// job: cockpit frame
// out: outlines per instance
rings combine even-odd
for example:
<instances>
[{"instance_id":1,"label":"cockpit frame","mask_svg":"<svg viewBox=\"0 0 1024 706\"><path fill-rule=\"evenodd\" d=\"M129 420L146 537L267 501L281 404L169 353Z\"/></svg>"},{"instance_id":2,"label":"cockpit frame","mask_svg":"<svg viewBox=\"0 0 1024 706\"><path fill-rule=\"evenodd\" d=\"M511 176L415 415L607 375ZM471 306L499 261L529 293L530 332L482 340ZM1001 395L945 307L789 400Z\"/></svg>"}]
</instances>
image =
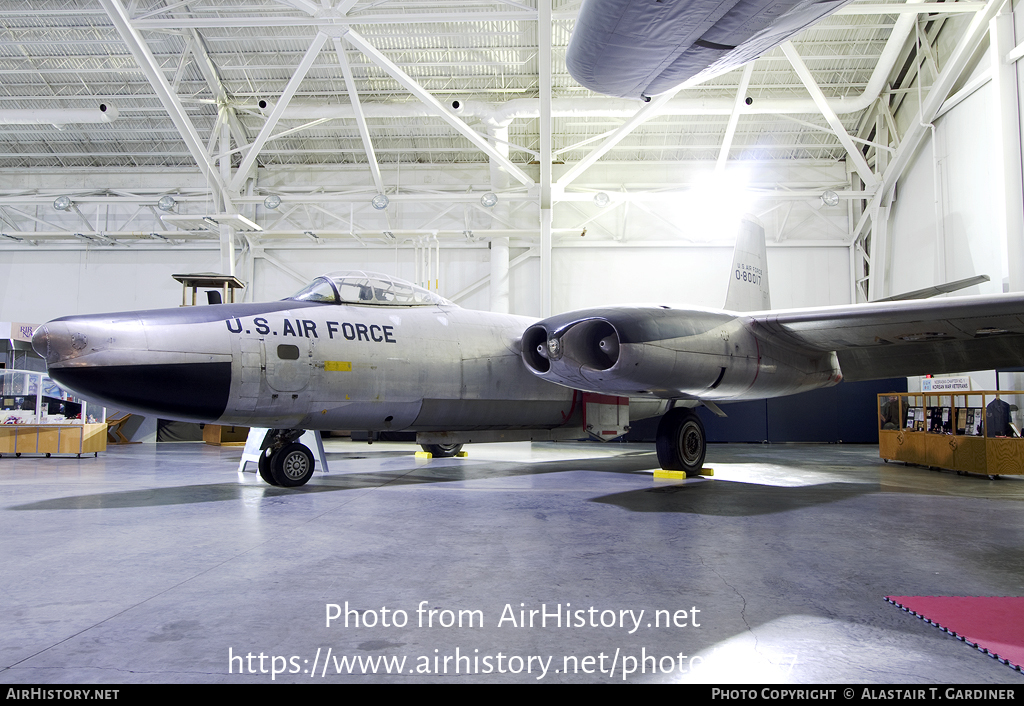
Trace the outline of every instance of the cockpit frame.
<instances>
[{"instance_id":1,"label":"cockpit frame","mask_svg":"<svg viewBox=\"0 0 1024 706\"><path fill-rule=\"evenodd\" d=\"M322 303L324 304L399 307L455 306L452 302L433 292L402 279L379 273L362 271L339 271L325 274L314 279L311 283L288 299L299 301Z\"/></svg>"}]
</instances>

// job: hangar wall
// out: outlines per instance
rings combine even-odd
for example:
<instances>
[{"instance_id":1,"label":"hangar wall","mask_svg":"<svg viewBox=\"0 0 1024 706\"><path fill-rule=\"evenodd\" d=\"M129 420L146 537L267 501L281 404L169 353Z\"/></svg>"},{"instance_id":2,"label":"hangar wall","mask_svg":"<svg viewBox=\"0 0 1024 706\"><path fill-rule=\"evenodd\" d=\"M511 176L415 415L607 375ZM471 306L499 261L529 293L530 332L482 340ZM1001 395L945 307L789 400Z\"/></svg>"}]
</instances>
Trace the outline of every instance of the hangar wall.
<instances>
[{"instance_id":1,"label":"hangar wall","mask_svg":"<svg viewBox=\"0 0 1024 706\"><path fill-rule=\"evenodd\" d=\"M907 291L987 273L992 281L961 293L1002 293L1007 271L1006 241L1000 235L994 219L993 193L997 185L992 130L979 129L978 117L992 115L993 92L990 86L985 86L935 122L934 140L929 138L897 187L898 195L891 213L890 226L891 240L890 269L886 276L888 293Z\"/></svg>"},{"instance_id":2,"label":"hangar wall","mask_svg":"<svg viewBox=\"0 0 1024 706\"><path fill-rule=\"evenodd\" d=\"M958 89L980 81L982 86L937 119L912 163L900 178L889 221L889 240L882 288L883 296L982 274L990 275L992 281L963 291L958 294L998 293L1009 290L1009 270L1012 260L1009 254L1006 234L997 215L999 190L1003 187L999 134L1001 122L997 91L991 79L992 51L990 46L978 56L972 70L958 81ZM912 92L900 117L903 125L918 108ZM1018 125L1022 114L1019 71L1016 102ZM1015 18L1017 36L1024 34L1024 23L1019 12ZM1020 170L1024 155L1016 154L1015 167ZM1022 207L1018 196L1015 207Z\"/></svg>"},{"instance_id":3,"label":"hangar wall","mask_svg":"<svg viewBox=\"0 0 1024 706\"><path fill-rule=\"evenodd\" d=\"M611 303L668 303L720 307L724 301L732 246L728 236L682 198L679 191L708 180L708 166L685 163L676 165L598 164L580 188L590 192L654 194L637 203L616 202L602 212L591 200L556 203L552 260L554 311ZM289 217L299 225L346 230L350 220L372 236L325 235L319 243L302 236L275 237L273 229L280 214L266 211L259 196L241 207L244 213L267 230L259 235L240 235L236 256L238 277L253 284L246 297L256 301L286 297L316 275L339 268L380 270L411 280L417 275L412 236L385 243L382 230L440 228L440 293L451 297L490 274L489 228L506 228L481 209L441 202L393 201L386 215L368 207L369 195L304 206ZM180 272L221 271L218 242L214 237L168 244L153 239L114 245L91 243L80 246L40 243L0 248L0 320L38 322L64 315L179 305L182 289L169 275ZM773 305L780 307L838 304L850 301L849 249L843 240L850 224L845 204L828 212L813 200L779 202L773 188L781 181L792 184L845 180L844 165L759 165L755 172L740 163L729 168L762 193L758 199L728 201L721 211L747 210L760 216L768 234ZM55 193L95 193L99 184L108 189L192 190L190 198L181 198L176 212L207 213L208 197L198 176L181 170L102 171L96 170L31 171L0 170L0 186L38 189ZM174 238L157 220L159 212L150 206L123 209L82 198L80 213L56 212L47 196L33 207L18 207L40 220L39 230L55 226L72 231L103 223L100 229L154 232ZM287 188L320 184L328 193L369 187L365 168L304 168L261 169L261 185L287 193ZM420 167L385 173L387 183L401 183L403 193L470 185L486 189L491 176L486 166ZM525 257L510 270L511 312L540 316L538 257ZM538 216L535 202L510 201L502 216L519 233L511 238L510 260L514 262L536 242ZM459 300L464 307L490 309L489 289L482 285Z\"/></svg>"}]
</instances>

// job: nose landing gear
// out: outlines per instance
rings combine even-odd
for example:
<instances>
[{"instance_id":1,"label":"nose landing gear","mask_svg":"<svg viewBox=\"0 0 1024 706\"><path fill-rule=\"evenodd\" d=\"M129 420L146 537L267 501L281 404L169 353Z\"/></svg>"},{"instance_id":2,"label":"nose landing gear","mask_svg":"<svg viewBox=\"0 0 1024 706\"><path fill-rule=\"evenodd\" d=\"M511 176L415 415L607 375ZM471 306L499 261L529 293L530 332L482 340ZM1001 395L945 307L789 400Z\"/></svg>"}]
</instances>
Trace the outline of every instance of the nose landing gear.
<instances>
[{"instance_id":1,"label":"nose landing gear","mask_svg":"<svg viewBox=\"0 0 1024 706\"><path fill-rule=\"evenodd\" d=\"M308 447L296 441L302 434L303 430L287 430L271 429L267 433L263 443L258 465L260 477L271 486L296 487L304 485L312 477L315 465L313 454Z\"/></svg>"}]
</instances>

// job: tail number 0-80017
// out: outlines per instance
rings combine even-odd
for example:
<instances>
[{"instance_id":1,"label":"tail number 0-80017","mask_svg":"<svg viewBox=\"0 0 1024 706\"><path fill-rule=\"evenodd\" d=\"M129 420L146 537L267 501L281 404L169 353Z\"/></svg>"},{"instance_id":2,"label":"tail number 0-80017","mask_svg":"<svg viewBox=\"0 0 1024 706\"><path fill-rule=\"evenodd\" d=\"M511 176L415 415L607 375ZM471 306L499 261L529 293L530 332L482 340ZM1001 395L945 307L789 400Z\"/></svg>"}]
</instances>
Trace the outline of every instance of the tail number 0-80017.
<instances>
[{"instance_id":1,"label":"tail number 0-80017","mask_svg":"<svg viewBox=\"0 0 1024 706\"><path fill-rule=\"evenodd\" d=\"M742 266L735 270L735 276L737 280L751 283L760 286L762 274L760 269L747 266Z\"/></svg>"}]
</instances>

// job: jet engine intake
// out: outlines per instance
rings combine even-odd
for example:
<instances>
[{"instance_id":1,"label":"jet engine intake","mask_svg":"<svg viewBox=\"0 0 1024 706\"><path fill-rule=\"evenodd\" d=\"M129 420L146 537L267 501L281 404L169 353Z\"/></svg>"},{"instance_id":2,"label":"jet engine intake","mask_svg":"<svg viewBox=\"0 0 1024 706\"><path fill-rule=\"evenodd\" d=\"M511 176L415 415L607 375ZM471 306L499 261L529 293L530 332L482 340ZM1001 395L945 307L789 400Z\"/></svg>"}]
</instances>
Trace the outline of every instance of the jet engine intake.
<instances>
[{"instance_id":1,"label":"jet engine intake","mask_svg":"<svg viewBox=\"0 0 1024 706\"><path fill-rule=\"evenodd\" d=\"M583 368L602 371L613 367L619 358L619 339L616 330L608 321L601 319L594 319L576 324L565 331L561 337L562 355L576 362Z\"/></svg>"},{"instance_id":2,"label":"jet engine intake","mask_svg":"<svg viewBox=\"0 0 1024 706\"><path fill-rule=\"evenodd\" d=\"M614 325L604 318L587 318L550 330L542 323L530 327L524 334L522 341L522 357L525 364L534 374L557 383L581 389L589 387L594 376L613 368L620 359L620 337Z\"/></svg>"},{"instance_id":3,"label":"jet engine intake","mask_svg":"<svg viewBox=\"0 0 1024 706\"><path fill-rule=\"evenodd\" d=\"M528 369L537 374L542 375L550 371L551 366L546 349L548 335L545 327L536 324L525 331L522 338L522 358Z\"/></svg>"}]
</instances>

